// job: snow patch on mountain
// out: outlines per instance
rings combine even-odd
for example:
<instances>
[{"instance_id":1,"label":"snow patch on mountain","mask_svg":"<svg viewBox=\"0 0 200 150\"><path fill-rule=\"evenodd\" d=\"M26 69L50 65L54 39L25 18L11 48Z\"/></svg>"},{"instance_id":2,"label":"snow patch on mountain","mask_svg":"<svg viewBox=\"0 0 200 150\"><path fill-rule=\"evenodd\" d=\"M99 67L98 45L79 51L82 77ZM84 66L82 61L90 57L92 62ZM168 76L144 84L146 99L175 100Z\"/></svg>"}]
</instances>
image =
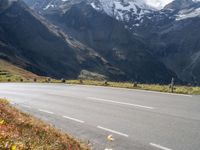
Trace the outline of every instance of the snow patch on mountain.
<instances>
[{"instance_id":1,"label":"snow patch on mountain","mask_svg":"<svg viewBox=\"0 0 200 150\"><path fill-rule=\"evenodd\" d=\"M164 6L165 6L173 1L174 0L145 0L146 4L155 8L160 9L164 8Z\"/></svg>"},{"instance_id":2,"label":"snow patch on mountain","mask_svg":"<svg viewBox=\"0 0 200 150\"><path fill-rule=\"evenodd\" d=\"M154 8L147 5L146 5L145 1L141 0L100 0L98 1L92 2L91 5L93 8L99 11L101 11L100 10L104 12L110 16L114 17L118 20L123 21L128 21L133 18L135 19L139 19L142 18L143 15L152 11L155 10Z\"/></svg>"},{"instance_id":3,"label":"snow patch on mountain","mask_svg":"<svg viewBox=\"0 0 200 150\"><path fill-rule=\"evenodd\" d=\"M182 20L190 18L198 17L199 16L200 18L200 8L195 8L197 9L192 8L190 9L181 10L177 16L176 20Z\"/></svg>"}]
</instances>

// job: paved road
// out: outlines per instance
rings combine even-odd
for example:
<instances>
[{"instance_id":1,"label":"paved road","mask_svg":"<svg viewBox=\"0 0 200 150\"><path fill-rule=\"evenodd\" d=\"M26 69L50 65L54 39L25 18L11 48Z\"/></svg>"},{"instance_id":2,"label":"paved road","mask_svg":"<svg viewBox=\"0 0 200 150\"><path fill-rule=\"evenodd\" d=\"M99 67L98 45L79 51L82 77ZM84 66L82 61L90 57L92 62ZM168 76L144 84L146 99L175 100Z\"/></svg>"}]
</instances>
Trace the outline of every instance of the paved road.
<instances>
[{"instance_id":1,"label":"paved road","mask_svg":"<svg viewBox=\"0 0 200 150\"><path fill-rule=\"evenodd\" d=\"M105 148L116 150L200 150L200 96L175 95L153 92L134 90L101 87L73 85L59 84L38 84L24 83L20 84L12 83L2 83L0 86L0 97L5 97L12 100L12 104L24 111L44 120L54 125L58 128L69 133L79 139L92 144L93 149L102 150L107 149ZM115 140L112 142L107 141L107 135L112 134Z\"/></svg>"}]
</instances>

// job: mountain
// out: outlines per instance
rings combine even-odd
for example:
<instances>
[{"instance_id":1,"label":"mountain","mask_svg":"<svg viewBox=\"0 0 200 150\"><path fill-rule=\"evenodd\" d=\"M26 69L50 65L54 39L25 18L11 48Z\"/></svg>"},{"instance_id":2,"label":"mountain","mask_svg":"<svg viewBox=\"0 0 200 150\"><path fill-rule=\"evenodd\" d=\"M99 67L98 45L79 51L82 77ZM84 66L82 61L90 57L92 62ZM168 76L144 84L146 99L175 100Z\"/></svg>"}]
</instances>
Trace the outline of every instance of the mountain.
<instances>
[{"instance_id":1,"label":"mountain","mask_svg":"<svg viewBox=\"0 0 200 150\"><path fill-rule=\"evenodd\" d=\"M141 0L97 0L91 3L90 1L91 6L98 11L102 11L106 13L108 15L117 19L117 20L124 21L128 22L129 21L133 19L137 19L138 20L145 14L155 10L155 9L146 4L145 1Z\"/></svg>"},{"instance_id":2,"label":"mountain","mask_svg":"<svg viewBox=\"0 0 200 150\"><path fill-rule=\"evenodd\" d=\"M61 11L56 11L49 13L42 14L55 25L60 27L65 33L87 45L92 48L107 60L112 64L110 65L116 66L126 74L129 80L135 80L141 82L147 82L152 83L156 82L165 83L169 82L172 76L177 76L170 71L159 61L155 58L147 51L147 47L142 40L132 35L129 31L125 29L123 24L112 17L105 13L100 11L96 11L90 4L83 2L72 5L65 12Z\"/></svg>"},{"instance_id":3,"label":"mountain","mask_svg":"<svg viewBox=\"0 0 200 150\"><path fill-rule=\"evenodd\" d=\"M199 42L200 28L199 24L200 20L200 2L192 0L175 0L170 3L163 8L164 9L158 10L148 9L151 10L141 15L140 12L134 14L141 16L139 17L131 17L131 19L123 20L118 19L112 16L114 18L118 20L123 23L125 28L131 32L134 36L143 41L147 46L146 50L150 53L160 61L170 70L176 74L182 81L191 83L196 84L200 84L200 73L199 75L200 67L200 47ZM144 9L147 7L142 7L140 4L140 8Z\"/></svg>"},{"instance_id":4,"label":"mountain","mask_svg":"<svg viewBox=\"0 0 200 150\"><path fill-rule=\"evenodd\" d=\"M188 0L176 0L171 3L167 5L164 9L155 12L144 16L143 21L139 23L139 25L134 27L131 31L134 34L136 34L144 39L149 47L152 54L165 64L169 69L176 73L179 78L184 81L196 84L200 84L200 76L199 72L200 68L200 46L199 42L200 36L200 2L196 1Z\"/></svg>"},{"instance_id":5,"label":"mountain","mask_svg":"<svg viewBox=\"0 0 200 150\"><path fill-rule=\"evenodd\" d=\"M200 18L200 4L199 0L175 0L170 3L160 10L156 10L151 8L146 5L139 5L141 4L145 4L144 2L138 3L138 1L134 1L134 5L138 6L143 12L139 11L133 11L133 15L125 18L123 14L130 13L131 9L129 7L135 10L133 6L130 1L126 8L125 3L119 2L118 5L112 5L117 3L117 1L111 1L103 5L114 6L112 10L112 7L101 7L93 6L97 12L102 10L108 15L123 23L125 28L131 32L136 38L143 42L147 46L146 49L150 53L165 65L169 69L177 75L182 81L191 83L196 84L200 84L200 80L199 67L200 57L199 34L200 28L199 24ZM118 16L116 10L120 10L118 11L122 13L119 15L124 17L116 17ZM105 8L109 8L110 12L114 12L109 14L109 11L105 11ZM115 10L115 6L118 8Z\"/></svg>"},{"instance_id":6,"label":"mountain","mask_svg":"<svg viewBox=\"0 0 200 150\"><path fill-rule=\"evenodd\" d=\"M51 59L66 65L70 68L58 75L51 73L47 73L53 76L67 76L70 78L79 76L83 70L86 70L104 75L113 80L135 80L140 82L159 83L168 83L171 77L179 78L180 80L197 84L200 83L199 76L199 39L199 2L191 0L175 0L160 10L153 8L143 1L135 0L67 0L25 0L30 7L40 15L37 15L30 10L28 11L35 17L61 40L68 51L71 60L65 61L58 58L52 58L52 52L50 48L48 54ZM59 48L58 54L66 53ZM98 57L101 61L96 63L97 59L94 55ZM11 44L14 48L18 48L15 44ZM40 51L46 51L46 49L40 49ZM83 51L87 48L87 54ZM59 69L56 73L60 73ZM29 64L35 64L35 62L31 63ZM58 44L59 46L63 44ZM83 62L79 60L84 60Z\"/></svg>"},{"instance_id":7,"label":"mountain","mask_svg":"<svg viewBox=\"0 0 200 150\"><path fill-rule=\"evenodd\" d=\"M25 0L28 5L39 13L42 14L50 13L54 11L66 12L69 8L76 4L83 2L87 4L92 6L96 11L104 13L118 20L123 21L128 21L134 19L135 19L139 20L144 14L149 13L156 10L156 9L146 4L147 3L143 0L66 0Z\"/></svg>"},{"instance_id":8,"label":"mountain","mask_svg":"<svg viewBox=\"0 0 200 150\"><path fill-rule=\"evenodd\" d=\"M135 80L140 82L157 83L168 83L172 76L177 77L174 73L167 69L164 64L155 58L147 49L147 47L143 41L132 35L129 31L125 29L123 24L105 13L97 11L88 3L73 1L73 5L66 5L67 1L63 2L62 9L54 9L45 13L41 16L37 14L28 8L22 1L19 0L14 2L7 8L1 11L0 18L0 23L1 31L0 37L1 45L0 50L1 58L37 74L59 78L76 78L82 73L86 71L93 72L105 76L110 80L120 81L125 80Z\"/></svg>"},{"instance_id":9,"label":"mountain","mask_svg":"<svg viewBox=\"0 0 200 150\"><path fill-rule=\"evenodd\" d=\"M110 65L108 62L92 49L66 35L43 18L39 16L32 11L21 1L16 1L12 3L1 3L0 24L0 58L39 75L48 76L56 78L66 78L68 79L77 78L81 71L85 69L92 72L97 72L97 73L106 75L108 77L115 79L125 78L125 75L118 69Z\"/></svg>"},{"instance_id":10,"label":"mountain","mask_svg":"<svg viewBox=\"0 0 200 150\"><path fill-rule=\"evenodd\" d=\"M194 5L196 2L192 0L174 0L174 1L165 6L164 10L165 9L170 9L175 10L178 11L176 10L186 9Z\"/></svg>"},{"instance_id":11,"label":"mountain","mask_svg":"<svg viewBox=\"0 0 200 150\"><path fill-rule=\"evenodd\" d=\"M109 16L103 13L97 11L90 5L86 4L84 2L75 5L63 14L59 14L58 16L47 15L46 17L57 25L58 25L62 28L64 32L69 34L94 49L112 64L112 65L117 66L124 72L127 74L130 79L135 80L142 82L168 82L173 75L176 76L170 71L159 61L155 58L147 51L147 47L143 41L132 35L129 31L125 29L123 24Z\"/></svg>"},{"instance_id":12,"label":"mountain","mask_svg":"<svg viewBox=\"0 0 200 150\"><path fill-rule=\"evenodd\" d=\"M66 58L65 61L58 58L52 58L52 56L47 56L63 65L63 62L69 68L57 76L69 76L69 78L76 77L84 70L86 70L104 75L114 80L135 80L140 82L159 83L165 83L169 82L170 78L174 77L186 83L200 84L200 51L199 38L200 32L199 28L200 22L200 2L197 0L175 0L168 4L162 9L155 9L148 5L145 1L133 0L67 0L25 0L28 5L37 13L37 15L30 10L29 11L32 15L54 35L62 42L56 45L60 47L62 44L72 60ZM30 46L22 50L10 41L13 37L9 37L9 46L16 49L16 53L23 51ZM60 50L55 54L62 54L66 52L60 48L55 47L55 43L50 42L56 50ZM97 59L94 55L98 57L101 61L96 63ZM53 54L50 48L48 55ZM40 49L40 51L46 52L46 49ZM87 54L83 51L87 48ZM5 29L8 24L3 26L5 31ZM41 34L41 31L34 34ZM56 76L52 72L51 76ZM49 39L45 41L49 43ZM32 62L29 64L36 64ZM26 61L30 61L28 58Z\"/></svg>"}]
</instances>

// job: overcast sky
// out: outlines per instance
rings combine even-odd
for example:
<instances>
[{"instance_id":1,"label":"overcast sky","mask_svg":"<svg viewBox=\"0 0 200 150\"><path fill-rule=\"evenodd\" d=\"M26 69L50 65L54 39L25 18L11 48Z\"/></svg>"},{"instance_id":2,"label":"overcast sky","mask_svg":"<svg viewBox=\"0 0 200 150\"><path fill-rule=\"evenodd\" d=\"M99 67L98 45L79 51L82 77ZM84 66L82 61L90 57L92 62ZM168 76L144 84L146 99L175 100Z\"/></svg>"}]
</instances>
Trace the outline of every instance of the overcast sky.
<instances>
[{"instance_id":1,"label":"overcast sky","mask_svg":"<svg viewBox=\"0 0 200 150\"><path fill-rule=\"evenodd\" d=\"M145 0L147 3L148 4L151 6L158 8L162 8L167 4L173 1L174 0Z\"/></svg>"}]
</instances>

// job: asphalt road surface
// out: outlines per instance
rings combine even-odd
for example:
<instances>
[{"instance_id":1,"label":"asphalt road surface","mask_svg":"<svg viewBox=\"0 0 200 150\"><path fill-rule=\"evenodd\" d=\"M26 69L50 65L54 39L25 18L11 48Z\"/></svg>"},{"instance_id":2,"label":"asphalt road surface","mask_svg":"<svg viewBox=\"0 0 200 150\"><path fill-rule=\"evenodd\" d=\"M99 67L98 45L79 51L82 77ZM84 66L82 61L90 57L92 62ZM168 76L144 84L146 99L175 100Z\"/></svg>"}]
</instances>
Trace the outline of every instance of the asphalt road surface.
<instances>
[{"instance_id":1,"label":"asphalt road surface","mask_svg":"<svg viewBox=\"0 0 200 150\"><path fill-rule=\"evenodd\" d=\"M49 123L83 141L90 144L93 149L102 150L108 149L117 150L200 150L200 96L195 96L172 94L134 90L115 88L76 85L58 84L6 83L0 83L0 97L10 99L12 104L23 111L31 114ZM107 135L113 135L114 140L113 142L107 141Z\"/></svg>"}]
</instances>

